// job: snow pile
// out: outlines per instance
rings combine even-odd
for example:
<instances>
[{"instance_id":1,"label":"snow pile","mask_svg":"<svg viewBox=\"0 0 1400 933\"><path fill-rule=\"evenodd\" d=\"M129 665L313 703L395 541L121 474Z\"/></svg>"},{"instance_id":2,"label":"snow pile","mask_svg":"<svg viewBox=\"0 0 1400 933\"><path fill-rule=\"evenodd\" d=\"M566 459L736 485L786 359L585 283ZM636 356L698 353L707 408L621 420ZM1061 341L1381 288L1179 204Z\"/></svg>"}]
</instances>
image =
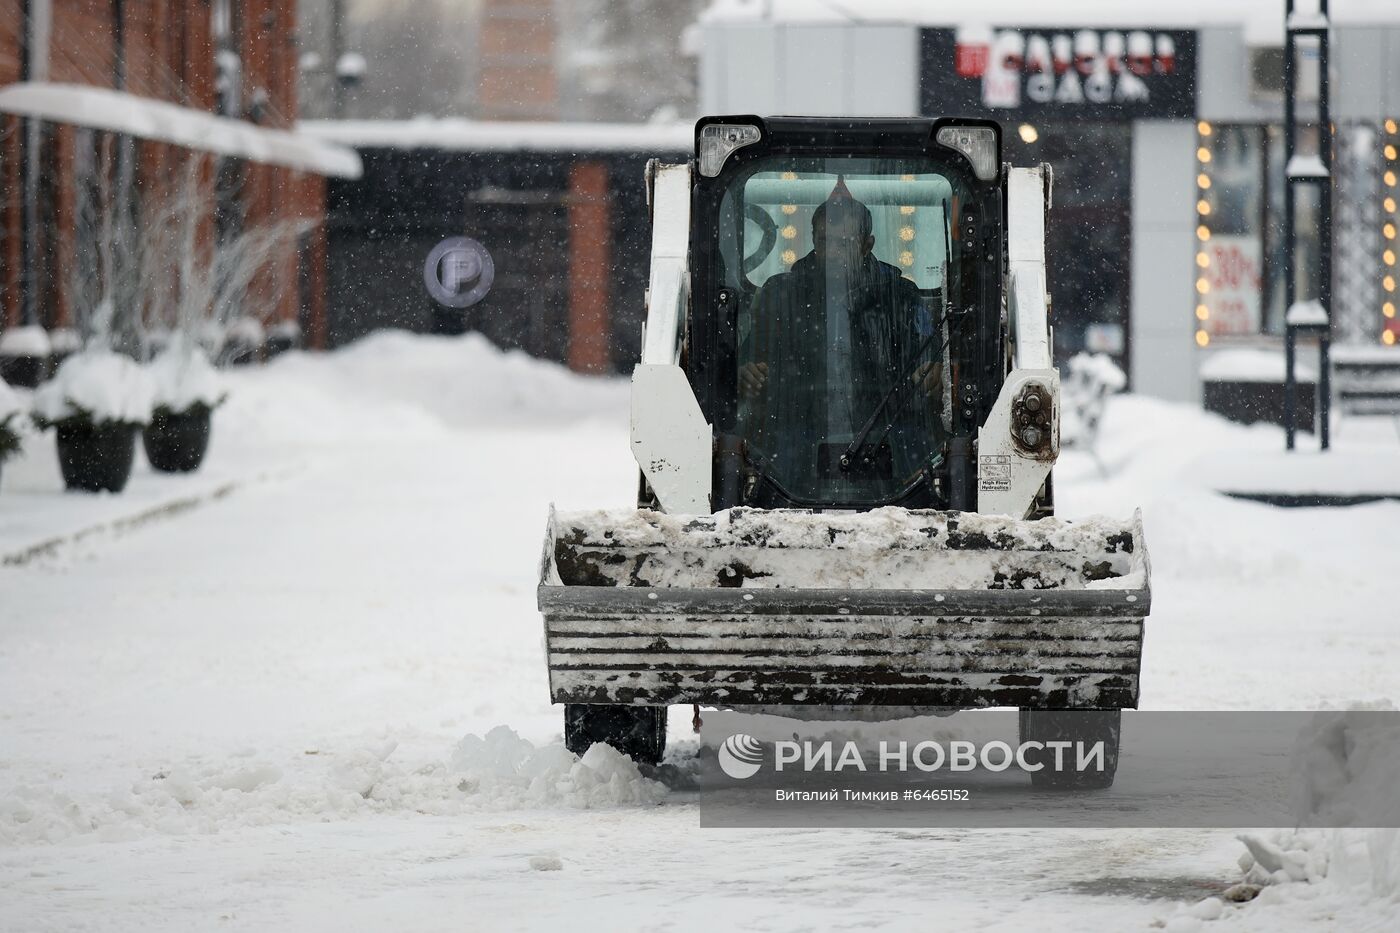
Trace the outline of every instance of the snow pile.
<instances>
[{"instance_id":1,"label":"snow pile","mask_svg":"<svg viewBox=\"0 0 1400 933\"><path fill-rule=\"evenodd\" d=\"M204 350L197 346L175 345L162 354L151 364L150 371L155 383L155 407L174 413L185 412L198 405L215 408L224 400L226 394L221 378L210 362Z\"/></svg>"},{"instance_id":2,"label":"snow pile","mask_svg":"<svg viewBox=\"0 0 1400 933\"><path fill-rule=\"evenodd\" d=\"M578 809L655 804L666 794L666 787L643 776L630 758L607 745L595 744L580 758L558 743L537 747L506 726L498 726L481 737L470 734L460 742L452 758L453 769L466 774L468 786L485 799L497 805L514 806L560 805Z\"/></svg>"},{"instance_id":3,"label":"snow pile","mask_svg":"<svg viewBox=\"0 0 1400 933\"><path fill-rule=\"evenodd\" d=\"M1250 901L1249 916L1262 929L1309 923L1347 930L1390 930L1400 911L1400 828L1277 831L1239 835L1246 850L1237 861L1244 878L1223 894L1227 900ZM1400 796L1393 779L1400 770L1400 729L1393 715L1375 715L1375 711L1394 711L1394 704L1382 701L1318 713L1299 739L1293 753L1299 822L1329 822L1333 825L1400 824ZM1215 919L1223 913L1223 905L1210 899L1182 910L1165 925L1165 930L1201 930L1201 920Z\"/></svg>"},{"instance_id":4,"label":"snow pile","mask_svg":"<svg viewBox=\"0 0 1400 933\"><path fill-rule=\"evenodd\" d=\"M1295 812L1301 823L1341 826L1374 825L1400 826L1400 791L1394 782L1400 773L1400 723L1393 704L1385 701L1372 704L1358 704L1345 711L1324 711L1316 714L1294 748ZM1396 874L1386 882L1400 892L1400 865L1396 865Z\"/></svg>"},{"instance_id":5,"label":"snow pile","mask_svg":"<svg viewBox=\"0 0 1400 933\"><path fill-rule=\"evenodd\" d=\"M52 380L39 388L34 394L34 412L45 422L56 423L75 416L84 416L98 423L108 421L143 424L149 422L154 404L154 384L149 373L131 359L108 350L90 350L65 358Z\"/></svg>"},{"instance_id":6,"label":"snow pile","mask_svg":"<svg viewBox=\"0 0 1400 933\"><path fill-rule=\"evenodd\" d=\"M335 393L337 403L348 399L351 407L403 403L432 415L449 427L466 428L495 425L517 428L547 424L575 426L582 421L615 420L625 424L629 386L626 379L604 376L581 376L556 363L537 359L517 350L502 350L481 334L448 337L412 334L402 331L379 331L330 354L289 353L279 357L266 369L270 378L312 382Z\"/></svg>"},{"instance_id":7,"label":"snow pile","mask_svg":"<svg viewBox=\"0 0 1400 933\"><path fill-rule=\"evenodd\" d=\"M431 761L413 767L392 760L398 742L386 738L337 753L319 752L279 763L235 758L211 765L188 765L166 769L106 794L81 797L47 786L22 785L0 793L0 845L49 844L82 835L105 841L130 840L153 832L170 834L211 833L237 827L352 818L375 813L411 812L438 815L534 808L591 809L654 805L667 793L665 786L642 775L631 759L606 745L595 745L580 759L558 742L537 747L502 725L481 736L468 735L457 745L449 762Z\"/></svg>"}]
</instances>

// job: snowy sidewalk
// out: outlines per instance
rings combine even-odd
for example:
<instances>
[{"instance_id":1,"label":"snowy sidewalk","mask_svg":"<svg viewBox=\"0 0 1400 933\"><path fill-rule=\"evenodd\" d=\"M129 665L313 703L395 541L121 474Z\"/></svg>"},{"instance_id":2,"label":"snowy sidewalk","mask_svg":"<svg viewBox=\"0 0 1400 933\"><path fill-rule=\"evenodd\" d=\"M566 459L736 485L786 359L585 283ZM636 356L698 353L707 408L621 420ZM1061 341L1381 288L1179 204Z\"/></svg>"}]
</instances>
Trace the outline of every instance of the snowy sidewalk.
<instances>
[{"instance_id":1,"label":"snowy sidewalk","mask_svg":"<svg viewBox=\"0 0 1400 933\"><path fill-rule=\"evenodd\" d=\"M1194 904L1238 878L1241 848L1232 831L701 831L694 794L646 785L612 758L577 763L560 745L561 712L549 702L534 585L547 508L627 507L637 480L627 443L625 382L585 379L469 341L385 334L326 357L295 356L237 376L232 399L218 416L209 482L239 482L232 494L0 570L0 852L0 929L311 930L940 928L1004 930L1390 930L1400 906L1364 848L1316 883L1283 884L1212 922ZM1126 397L1109 404L1102 440L1107 480L1087 457L1066 456L1056 489L1066 516L1143 509L1154 567L1154 600L1144 652L1143 705L1159 709L1307 708L1400 696L1400 630L1392 620L1391 553L1400 504L1292 511L1227 499L1201 487L1189 464L1213 447L1267 447L1278 434L1247 431L1183 407ZM693 757L686 710L673 709L671 761ZM502 751L535 745L523 775Z\"/></svg>"},{"instance_id":2,"label":"snowy sidewalk","mask_svg":"<svg viewBox=\"0 0 1400 933\"><path fill-rule=\"evenodd\" d=\"M260 469L251 465L239 470L237 465L219 462L221 452L216 443L204 468L193 474L162 474L151 469L140 451L139 438L137 461L130 483L121 494L94 494L64 491L51 432L29 435L23 454L5 465L0 476L0 565L17 566L94 535L124 533L145 524L172 517L232 493L248 485L286 475L295 468L285 463L280 470Z\"/></svg>"}]
</instances>

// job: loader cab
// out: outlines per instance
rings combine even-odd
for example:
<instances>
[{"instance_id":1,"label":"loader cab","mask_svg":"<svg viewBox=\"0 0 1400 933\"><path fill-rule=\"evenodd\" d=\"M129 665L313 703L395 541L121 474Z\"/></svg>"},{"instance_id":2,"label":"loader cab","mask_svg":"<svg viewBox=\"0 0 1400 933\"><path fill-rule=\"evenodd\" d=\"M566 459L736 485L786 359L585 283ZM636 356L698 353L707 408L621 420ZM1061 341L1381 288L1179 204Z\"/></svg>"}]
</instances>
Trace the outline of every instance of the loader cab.
<instances>
[{"instance_id":1,"label":"loader cab","mask_svg":"<svg viewBox=\"0 0 1400 933\"><path fill-rule=\"evenodd\" d=\"M692 301L684 362L691 385L716 436L715 509L736 505L864 510L891 504L911 508L970 508L973 497L972 439L1000 389L1005 370L1003 335L1004 219L999 127L982 120L867 120L736 116L705 118L698 123L690 250Z\"/></svg>"}]
</instances>

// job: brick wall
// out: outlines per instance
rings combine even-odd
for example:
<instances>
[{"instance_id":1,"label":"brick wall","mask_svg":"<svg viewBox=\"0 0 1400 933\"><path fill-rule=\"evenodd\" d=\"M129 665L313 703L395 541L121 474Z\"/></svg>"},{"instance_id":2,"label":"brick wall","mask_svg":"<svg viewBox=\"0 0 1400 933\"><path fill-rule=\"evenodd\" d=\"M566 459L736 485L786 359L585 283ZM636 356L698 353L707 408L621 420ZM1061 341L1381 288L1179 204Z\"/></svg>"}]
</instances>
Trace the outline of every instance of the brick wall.
<instances>
[{"instance_id":1,"label":"brick wall","mask_svg":"<svg viewBox=\"0 0 1400 933\"><path fill-rule=\"evenodd\" d=\"M555 65L554 0L483 0L478 47L479 64L478 115L481 119L511 119L544 120L557 119L559 111Z\"/></svg>"},{"instance_id":2,"label":"brick wall","mask_svg":"<svg viewBox=\"0 0 1400 933\"><path fill-rule=\"evenodd\" d=\"M210 0L122 0L126 92L211 112L215 110L217 73ZM315 330L324 331L324 269L299 269L299 259L324 262L325 179L284 168L249 162L238 198L245 226L303 219L314 225L302 249L291 248L252 287L251 294L267 299L255 310L269 322L307 317ZM297 116L296 4L285 0L232 0L238 29L237 49L243 59L241 101L245 110L261 97L264 105L240 115L271 128L292 128ZM112 0L53 0L49 81L111 88L117 86L117 31ZM13 326L20 318L22 202L20 120L0 116L0 325ZM42 148L43 173L55 179L47 210L56 220L40 251L55 265L71 264L74 193L73 132L61 127ZM159 199L188 163L191 153L165 144L141 141L135 148L137 189L143 203ZM20 0L0 0L0 85L20 80ZM71 302L61 277L50 272L40 297L42 322L49 327L71 324ZM310 283L309 294L297 290L298 282Z\"/></svg>"}]
</instances>

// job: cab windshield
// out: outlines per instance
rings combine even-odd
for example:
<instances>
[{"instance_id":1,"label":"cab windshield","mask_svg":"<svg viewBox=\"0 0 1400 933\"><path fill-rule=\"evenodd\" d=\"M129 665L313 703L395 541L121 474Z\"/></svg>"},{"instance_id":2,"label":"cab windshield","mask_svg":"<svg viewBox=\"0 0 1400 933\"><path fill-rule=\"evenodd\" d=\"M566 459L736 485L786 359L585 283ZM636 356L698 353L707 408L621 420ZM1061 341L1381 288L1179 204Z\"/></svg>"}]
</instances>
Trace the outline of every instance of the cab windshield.
<instances>
[{"instance_id":1,"label":"cab windshield","mask_svg":"<svg viewBox=\"0 0 1400 933\"><path fill-rule=\"evenodd\" d=\"M944 294L957 294L958 254L948 218L957 216L958 182L938 172L930 159L774 157L761 160L733 178L721 202L719 247L727 286L741 295L737 339L738 426L751 465L790 503L834 507L864 507L897 500L939 462L947 435L945 352L949 328Z\"/></svg>"}]
</instances>

